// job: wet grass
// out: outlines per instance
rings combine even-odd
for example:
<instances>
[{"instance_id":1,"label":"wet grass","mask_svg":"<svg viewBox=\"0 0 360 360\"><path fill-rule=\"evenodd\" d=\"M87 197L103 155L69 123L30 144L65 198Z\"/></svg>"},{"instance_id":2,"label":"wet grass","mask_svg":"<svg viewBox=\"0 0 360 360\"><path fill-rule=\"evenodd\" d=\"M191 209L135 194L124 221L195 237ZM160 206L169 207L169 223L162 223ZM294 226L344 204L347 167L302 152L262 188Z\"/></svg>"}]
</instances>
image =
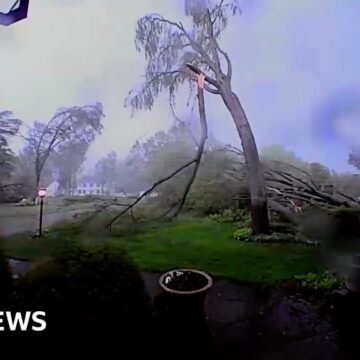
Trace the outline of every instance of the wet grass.
<instances>
[{"instance_id":1,"label":"wet grass","mask_svg":"<svg viewBox=\"0 0 360 360\"><path fill-rule=\"evenodd\" d=\"M52 228L49 234L40 239L32 239L20 234L9 237L2 241L7 255L35 260L48 256L57 245L67 239L76 239L83 242L110 242L124 247L140 269L151 271L164 271L174 268L195 268L204 270L214 275L235 279L248 282L275 283L292 278L296 275L320 271L321 267L317 261L317 248L300 244L268 244L246 243L234 240L232 236L234 231L240 225L232 224L220 224L205 218L184 218L171 223L132 224L128 221L116 226L111 234L107 233L104 229L102 221L94 217L82 223L62 225Z\"/></svg>"}]
</instances>

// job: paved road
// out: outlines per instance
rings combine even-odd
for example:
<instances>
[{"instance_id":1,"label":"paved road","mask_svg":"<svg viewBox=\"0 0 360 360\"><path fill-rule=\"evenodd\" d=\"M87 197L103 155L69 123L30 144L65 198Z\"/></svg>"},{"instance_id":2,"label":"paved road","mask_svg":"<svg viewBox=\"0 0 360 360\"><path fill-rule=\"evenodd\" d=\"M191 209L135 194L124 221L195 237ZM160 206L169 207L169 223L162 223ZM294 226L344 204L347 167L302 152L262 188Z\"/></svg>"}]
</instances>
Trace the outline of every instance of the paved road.
<instances>
[{"instance_id":1,"label":"paved road","mask_svg":"<svg viewBox=\"0 0 360 360\"><path fill-rule=\"evenodd\" d=\"M20 216L2 217L0 220L0 235L4 236L8 236L16 233L27 232L36 232L38 228L39 224L39 214L30 214L32 215ZM60 211L51 213L44 213L43 220L43 227L46 228L60 222L73 219L75 214L77 214L83 211L90 211L88 210L83 210L65 209Z\"/></svg>"}]
</instances>

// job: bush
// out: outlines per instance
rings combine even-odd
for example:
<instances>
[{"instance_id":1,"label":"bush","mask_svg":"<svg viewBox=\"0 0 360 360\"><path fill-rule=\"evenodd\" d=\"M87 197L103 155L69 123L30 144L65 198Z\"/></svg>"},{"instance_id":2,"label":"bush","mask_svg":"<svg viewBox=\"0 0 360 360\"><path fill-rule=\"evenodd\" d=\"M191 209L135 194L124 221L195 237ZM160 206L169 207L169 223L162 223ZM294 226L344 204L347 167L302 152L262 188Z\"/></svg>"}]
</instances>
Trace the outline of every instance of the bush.
<instances>
[{"instance_id":1,"label":"bush","mask_svg":"<svg viewBox=\"0 0 360 360\"><path fill-rule=\"evenodd\" d=\"M253 240L254 242L263 243L280 243L299 242L294 234L286 233L274 233L276 232L269 234L264 234L253 236Z\"/></svg>"},{"instance_id":2,"label":"bush","mask_svg":"<svg viewBox=\"0 0 360 360\"><path fill-rule=\"evenodd\" d=\"M227 209L223 209L218 212L219 213L211 214L210 213L209 218L217 222L222 223L228 223L241 222L245 223L249 225L250 223L250 217L248 213L244 210L240 209L236 209L228 208Z\"/></svg>"},{"instance_id":3,"label":"bush","mask_svg":"<svg viewBox=\"0 0 360 360\"><path fill-rule=\"evenodd\" d=\"M237 229L234 233L233 237L234 237L235 240L244 241L251 241L252 232L251 228L247 227L245 227L243 228Z\"/></svg>"},{"instance_id":4,"label":"bush","mask_svg":"<svg viewBox=\"0 0 360 360\"><path fill-rule=\"evenodd\" d=\"M47 333L54 342L60 336L70 342L74 340L76 346L85 345L90 352L93 344L98 345L108 343L107 348L112 344L117 345L116 338L122 338L121 345L129 344L136 339L140 342L145 338L145 332L150 316L149 300L145 292L144 285L141 275L127 257L122 249L116 246L102 245L82 246L73 241L69 241L55 251L53 259L34 268L18 285L18 307L28 310L30 309L46 311L48 327ZM81 338L86 338L87 342L82 345L77 335L82 333Z\"/></svg>"},{"instance_id":5,"label":"bush","mask_svg":"<svg viewBox=\"0 0 360 360\"><path fill-rule=\"evenodd\" d=\"M234 206L234 198L238 193L232 189L227 189L226 185L222 184L221 186L217 185L213 188L205 187L198 185L196 184L190 193L186 202L186 206L187 210L192 211L202 216L217 213L222 211L222 209L229 208Z\"/></svg>"},{"instance_id":6,"label":"bush","mask_svg":"<svg viewBox=\"0 0 360 360\"><path fill-rule=\"evenodd\" d=\"M238 229L234 232L233 237L236 240L248 242L263 243L279 243L296 242L298 241L294 234L288 233L275 233L269 234L253 235L251 228L247 227Z\"/></svg>"},{"instance_id":7,"label":"bush","mask_svg":"<svg viewBox=\"0 0 360 360\"><path fill-rule=\"evenodd\" d=\"M14 185L6 186L0 189L0 203L17 203L23 199L26 196L24 186L16 184L12 184Z\"/></svg>"},{"instance_id":8,"label":"bush","mask_svg":"<svg viewBox=\"0 0 360 360\"><path fill-rule=\"evenodd\" d=\"M321 273L311 273L300 275L295 276L295 279L300 282L300 286L304 288L308 288L314 290L331 290L339 286L340 282L338 278L333 274L329 272L325 272Z\"/></svg>"}]
</instances>

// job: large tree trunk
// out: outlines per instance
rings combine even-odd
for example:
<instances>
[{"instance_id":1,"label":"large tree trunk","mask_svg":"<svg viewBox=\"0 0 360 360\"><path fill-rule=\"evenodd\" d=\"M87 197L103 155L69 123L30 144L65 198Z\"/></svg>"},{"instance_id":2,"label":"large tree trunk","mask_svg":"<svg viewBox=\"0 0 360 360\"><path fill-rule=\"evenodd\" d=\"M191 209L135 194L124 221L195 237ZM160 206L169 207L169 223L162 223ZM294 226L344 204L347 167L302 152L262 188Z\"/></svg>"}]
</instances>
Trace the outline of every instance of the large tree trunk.
<instances>
[{"instance_id":1,"label":"large tree trunk","mask_svg":"<svg viewBox=\"0 0 360 360\"><path fill-rule=\"evenodd\" d=\"M233 93L229 84L226 84L225 89L223 88L221 92L221 95L227 107L231 114L237 129L242 145L247 168L248 170L250 195L251 199L251 209L252 229L255 234L269 233L269 222L265 184L265 181L262 167L260 161L257 148L253 134L245 113L237 96Z\"/></svg>"}]
</instances>

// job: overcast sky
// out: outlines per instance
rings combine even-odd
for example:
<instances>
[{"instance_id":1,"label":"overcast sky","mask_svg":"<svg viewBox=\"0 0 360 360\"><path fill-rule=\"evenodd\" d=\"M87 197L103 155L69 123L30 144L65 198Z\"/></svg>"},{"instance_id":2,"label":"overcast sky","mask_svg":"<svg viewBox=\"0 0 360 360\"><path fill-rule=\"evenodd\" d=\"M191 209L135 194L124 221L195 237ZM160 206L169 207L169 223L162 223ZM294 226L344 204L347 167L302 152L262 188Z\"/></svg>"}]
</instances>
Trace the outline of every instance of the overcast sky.
<instances>
[{"instance_id":1,"label":"overcast sky","mask_svg":"<svg viewBox=\"0 0 360 360\"><path fill-rule=\"evenodd\" d=\"M350 146L360 143L360 48L358 44L360 36L360 0L242 0L243 15L235 18L221 42L232 58L234 70L233 85L251 122L259 148L274 143L281 143L307 161L318 161L338 171L353 170L346 164ZM0 28L0 109L13 111L17 117L30 125L34 120L47 121L59 106L81 105L95 101L103 102L106 117L104 121L105 130L92 146L88 155L92 160L114 149L122 156L136 140L168 127L174 121L164 98L158 102L151 112L139 112L131 119L129 110L123 107L124 97L132 87L141 81L144 70L144 59L134 48L135 23L138 18L150 12L157 12L176 20L182 19L182 0L136 0L132 1L106 0L31 0L29 18L12 26ZM220 100L215 95L207 94L207 113L212 131L220 140L240 145L231 119ZM0 10L10 8L13 0L0 0ZM22 145L16 141L14 148L19 149Z\"/></svg>"}]
</instances>

